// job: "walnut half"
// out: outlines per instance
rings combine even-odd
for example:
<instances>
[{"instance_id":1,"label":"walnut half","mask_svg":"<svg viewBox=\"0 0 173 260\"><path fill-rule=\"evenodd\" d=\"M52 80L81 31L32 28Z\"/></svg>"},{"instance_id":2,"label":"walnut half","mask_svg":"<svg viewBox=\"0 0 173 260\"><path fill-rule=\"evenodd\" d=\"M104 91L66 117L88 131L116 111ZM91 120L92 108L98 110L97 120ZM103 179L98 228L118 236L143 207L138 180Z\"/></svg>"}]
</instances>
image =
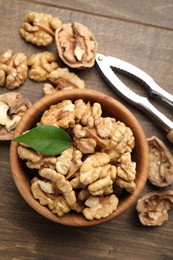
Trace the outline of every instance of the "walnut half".
<instances>
[{"instance_id":1,"label":"walnut half","mask_svg":"<svg viewBox=\"0 0 173 260\"><path fill-rule=\"evenodd\" d=\"M62 24L55 32L55 37L57 49L60 57L64 62L66 64L70 67L75 68L82 68L91 67L94 65L95 61L95 57L98 47L98 45L93 34L89 29L89 28L82 24L78 23L72 23L74 24L68 23L70 24Z\"/></svg>"}]
</instances>

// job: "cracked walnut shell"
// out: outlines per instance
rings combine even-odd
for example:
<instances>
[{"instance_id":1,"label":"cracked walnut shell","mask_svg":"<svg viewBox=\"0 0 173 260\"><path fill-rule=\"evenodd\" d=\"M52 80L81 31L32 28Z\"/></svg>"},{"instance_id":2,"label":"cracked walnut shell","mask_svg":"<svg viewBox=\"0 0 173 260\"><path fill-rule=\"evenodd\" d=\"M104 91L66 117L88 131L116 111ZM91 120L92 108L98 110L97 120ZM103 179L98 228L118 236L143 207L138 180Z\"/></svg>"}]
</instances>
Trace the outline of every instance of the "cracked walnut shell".
<instances>
[{"instance_id":1,"label":"cracked walnut shell","mask_svg":"<svg viewBox=\"0 0 173 260\"><path fill-rule=\"evenodd\" d=\"M3 87L5 86L6 87L9 89L14 89L19 87L25 82L27 75L28 68L27 65L27 58L24 53L19 52L15 53L11 52L13 51L9 49L4 52L4 53L0 55L0 86Z\"/></svg>"},{"instance_id":2,"label":"cracked walnut shell","mask_svg":"<svg viewBox=\"0 0 173 260\"><path fill-rule=\"evenodd\" d=\"M25 98L19 93L14 92L11 92L0 95L0 140L11 140L13 135L13 133L18 123L24 114L31 106L31 104L29 100Z\"/></svg>"},{"instance_id":3,"label":"cracked walnut shell","mask_svg":"<svg viewBox=\"0 0 173 260\"><path fill-rule=\"evenodd\" d=\"M173 157L171 153L161 140L154 136L150 138L148 138L149 154L149 167L148 178L151 183L156 186L161 187L165 187L173 184Z\"/></svg>"},{"instance_id":4,"label":"cracked walnut shell","mask_svg":"<svg viewBox=\"0 0 173 260\"><path fill-rule=\"evenodd\" d=\"M74 24L68 23L70 24L63 24L56 30L55 35L56 44L59 55L62 60L66 64L70 67L75 68L84 68L91 67L94 65L95 61L95 57L98 47L98 45L92 32L85 25L78 23L72 23Z\"/></svg>"},{"instance_id":5,"label":"cracked walnut shell","mask_svg":"<svg viewBox=\"0 0 173 260\"><path fill-rule=\"evenodd\" d=\"M21 36L28 42L30 42L38 46L47 46L52 43L54 39L55 31L61 24L61 22L59 18L53 18L52 15L45 13L31 12L27 14L26 13L24 21L21 26L20 31Z\"/></svg>"},{"instance_id":6,"label":"cracked walnut shell","mask_svg":"<svg viewBox=\"0 0 173 260\"><path fill-rule=\"evenodd\" d=\"M54 69L58 68L57 60L57 56L47 51L45 52L39 53L31 55L28 59L27 63L28 67L30 67L28 75L29 75L29 78L35 81L37 81L42 82L47 80L49 73L51 73Z\"/></svg>"},{"instance_id":7,"label":"cracked walnut shell","mask_svg":"<svg viewBox=\"0 0 173 260\"><path fill-rule=\"evenodd\" d=\"M139 218L142 224L148 226L159 226L163 224L164 222L168 220L168 211L172 209L173 207L173 191L171 190L166 190L168 191L156 192L152 192L145 194L142 198L138 200L136 207L137 210L139 215Z\"/></svg>"}]
</instances>

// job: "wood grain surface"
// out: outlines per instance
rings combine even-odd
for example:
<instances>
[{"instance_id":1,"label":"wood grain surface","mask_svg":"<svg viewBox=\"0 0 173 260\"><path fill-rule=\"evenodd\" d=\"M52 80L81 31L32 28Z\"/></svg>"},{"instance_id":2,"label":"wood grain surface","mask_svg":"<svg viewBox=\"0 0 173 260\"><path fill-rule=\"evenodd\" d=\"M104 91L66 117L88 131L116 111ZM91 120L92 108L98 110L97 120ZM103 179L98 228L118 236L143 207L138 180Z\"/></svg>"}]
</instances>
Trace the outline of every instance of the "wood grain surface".
<instances>
[{"instance_id":1,"label":"wood grain surface","mask_svg":"<svg viewBox=\"0 0 173 260\"><path fill-rule=\"evenodd\" d=\"M95 227L77 228L56 224L45 219L28 206L18 192L12 178L9 160L9 152L10 142L0 142L0 260L26 260L87 259L125 259L136 260L140 259L155 260L173 260L173 210L169 214L169 220L160 227L145 227L140 224L135 208L135 204L124 214L109 222ZM19 29L26 13L30 11L46 12L59 17L65 23L77 21L83 23L92 30L99 44L99 52L123 59L141 68L154 78L158 84L171 93L173 93L173 20L172 16L173 10L173 0L126 0L122 1L118 0L91 0L83 1L76 0L72 1L52 0L23 1L17 0L0 0L0 16L1 20L0 27L0 51L10 48L14 51L23 51L29 58L31 54L46 50L56 53L56 49L54 43L48 47L40 48L26 42L19 36ZM173 153L173 147L167 140L164 133L149 117L139 110L128 104L114 93L103 81L95 67L75 72L86 82L86 88L100 91L116 99L127 106L140 122L147 137L155 135L161 139ZM33 103L43 96L42 83L36 83L28 79L18 91L28 98ZM172 108L160 101L151 99L152 103L171 120L173 120ZM126 84L140 94L147 95L142 87L126 78L122 78ZM158 189L147 182L142 194ZM8 92L6 88L0 88L0 94Z\"/></svg>"}]
</instances>

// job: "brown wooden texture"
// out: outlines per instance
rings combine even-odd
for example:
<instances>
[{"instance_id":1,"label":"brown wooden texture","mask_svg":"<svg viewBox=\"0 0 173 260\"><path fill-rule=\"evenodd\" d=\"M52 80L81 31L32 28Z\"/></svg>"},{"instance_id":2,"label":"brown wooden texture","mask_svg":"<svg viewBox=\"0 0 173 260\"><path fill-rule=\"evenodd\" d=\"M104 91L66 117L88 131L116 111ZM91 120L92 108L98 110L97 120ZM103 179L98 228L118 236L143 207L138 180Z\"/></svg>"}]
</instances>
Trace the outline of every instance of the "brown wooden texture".
<instances>
[{"instance_id":1,"label":"brown wooden texture","mask_svg":"<svg viewBox=\"0 0 173 260\"><path fill-rule=\"evenodd\" d=\"M173 210L169 214L169 220L160 227L145 227L140 224L135 208L135 204L123 215L105 224L93 227L79 228L69 227L56 224L45 219L29 207L18 192L12 179L9 160L9 152L10 142L0 142L0 149L0 259L7 260L11 259L15 260L38 259L43 260L54 259L126 259L130 260L143 259L165 260L173 259ZM68 1L42 0L36 1L0 0L0 30L1 34L0 41L0 51L10 48L15 51L23 51L27 56L40 51L47 50L57 53L54 43L46 48L40 48L25 42L19 35L19 29L25 14L30 11L46 12L59 17L65 23L77 21L87 25L93 32L99 44L99 52L123 59L139 67L151 75L157 83L173 94L172 86L173 78L173 34L172 1L151 0L141 1L133 0L127 1L106 1L102 0L92 1ZM147 137L155 135L161 139L173 153L172 145L166 140L164 132L146 115L117 96L103 81L95 67L77 72L86 82L86 88L94 89L109 95L125 104L141 123ZM18 90L34 103L43 96L42 83L36 83L28 79ZM153 104L173 121L172 109L158 100L152 100ZM143 88L127 79L123 80L138 92L147 95ZM148 182L142 194L157 189ZM1 88L0 93L7 93L7 88Z\"/></svg>"},{"instance_id":2,"label":"brown wooden texture","mask_svg":"<svg viewBox=\"0 0 173 260\"><path fill-rule=\"evenodd\" d=\"M86 1L82 1L78 0L74 1L69 0L65 1L57 0L31 0L34 2L39 3L43 3L46 5L53 5L60 8L65 9L70 9L74 11L81 11L87 13L105 17L123 20L129 22L135 23L135 22L158 27L158 26L166 28L173 29L172 16L173 11L173 7L172 0L146 0L144 5L141 0L138 1L134 0L124 0L123 2L120 0L111 0L109 1L105 0L101 0L91 1L93 0Z\"/></svg>"}]
</instances>

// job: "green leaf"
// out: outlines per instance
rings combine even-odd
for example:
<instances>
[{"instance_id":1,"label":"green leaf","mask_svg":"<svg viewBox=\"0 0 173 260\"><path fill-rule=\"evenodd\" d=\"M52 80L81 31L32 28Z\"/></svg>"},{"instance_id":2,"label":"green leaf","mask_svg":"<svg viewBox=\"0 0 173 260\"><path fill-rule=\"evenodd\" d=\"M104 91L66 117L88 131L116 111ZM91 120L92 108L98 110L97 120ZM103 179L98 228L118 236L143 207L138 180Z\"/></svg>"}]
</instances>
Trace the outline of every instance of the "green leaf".
<instances>
[{"instance_id":1,"label":"green leaf","mask_svg":"<svg viewBox=\"0 0 173 260\"><path fill-rule=\"evenodd\" d=\"M55 126L49 125L41 125L39 126L34 128L27 132L26 133L14 138L13 141L16 142L20 142L28 145L33 149L36 151L46 155L56 155L61 153L69 147L72 143L72 141L68 133L66 132L62 129Z\"/></svg>"}]
</instances>

